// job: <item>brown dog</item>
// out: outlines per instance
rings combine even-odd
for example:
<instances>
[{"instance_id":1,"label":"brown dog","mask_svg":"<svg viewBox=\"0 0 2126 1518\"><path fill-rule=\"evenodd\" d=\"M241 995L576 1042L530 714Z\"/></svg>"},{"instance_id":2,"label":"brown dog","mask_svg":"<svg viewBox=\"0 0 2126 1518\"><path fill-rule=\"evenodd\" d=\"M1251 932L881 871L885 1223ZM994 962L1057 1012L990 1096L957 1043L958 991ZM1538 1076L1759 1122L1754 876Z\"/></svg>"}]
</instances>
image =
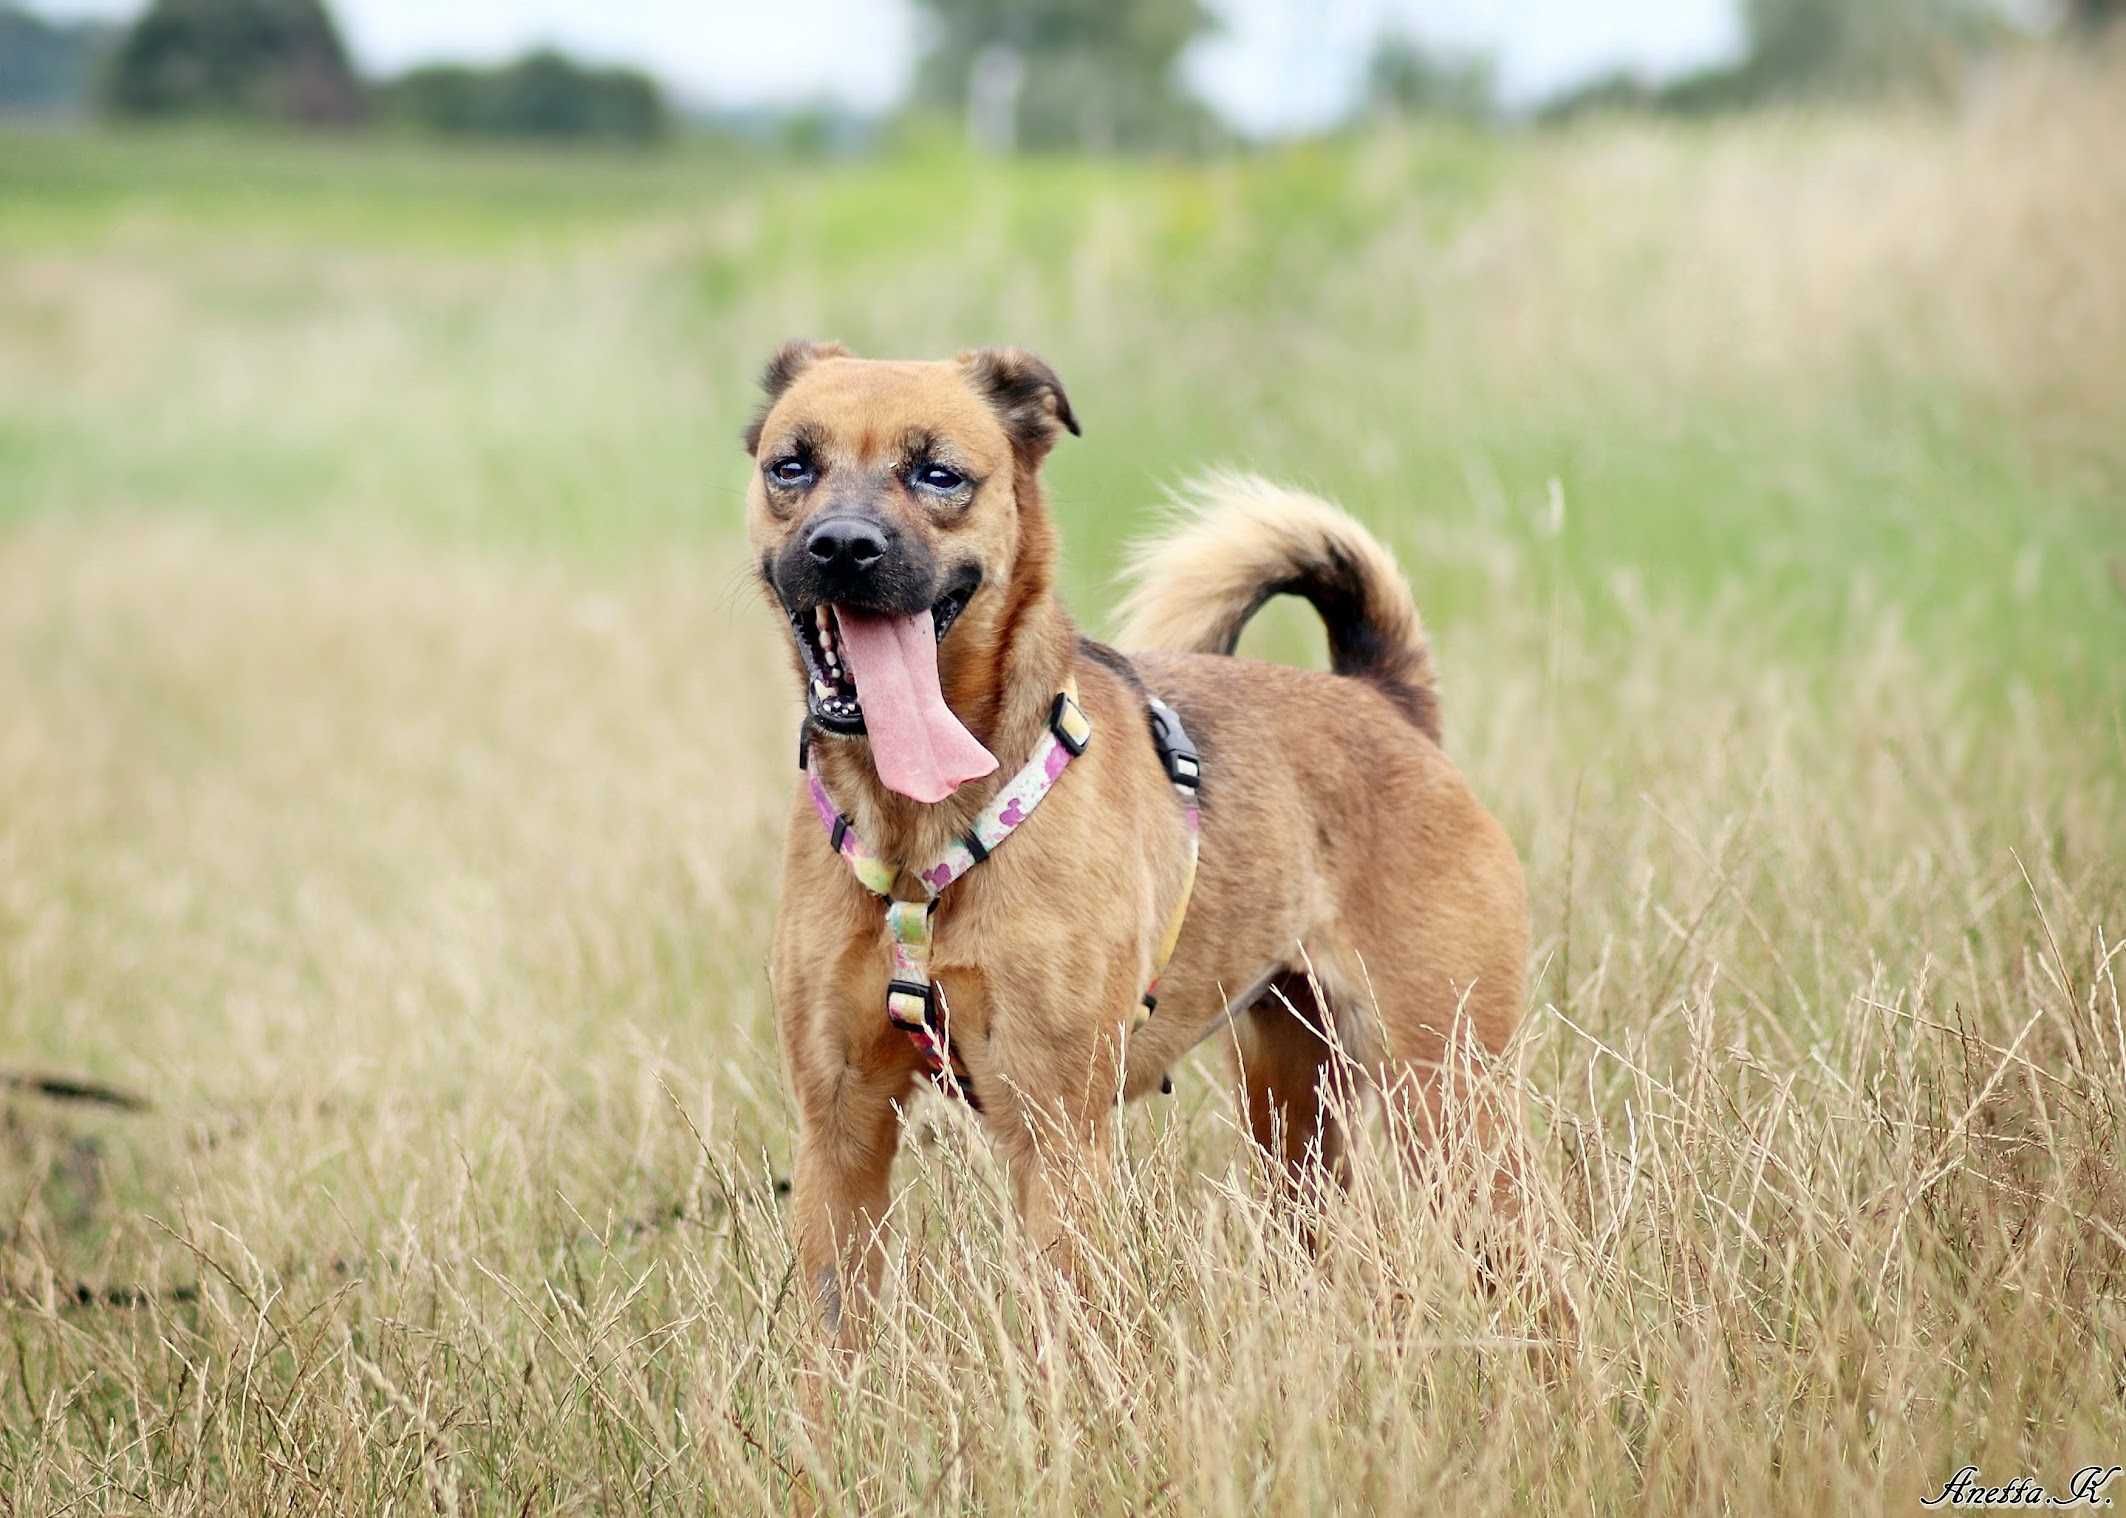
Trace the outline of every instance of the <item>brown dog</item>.
<instances>
[{"instance_id":1,"label":"brown dog","mask_svg":"<svg viewBox=\"0 0 2126 1518\"><path fill-rule=\"evenodd\" d=\"M1355 522L1323 501L1242 478L1211 482L1196 517L1140 555L1124 656L1081 637L1054 592L1056 540L1038 474L1053 441L1078 426L1056 374L1022 350L982 350L934 364L860 361L838 346L794 343L767 366L765 407L749 429L748 531L765 587L789 621L807 699L805 776L793 805L770 974L800 1130L793 1207L801 1269L845 1343L854 1336L854 1306L875 1288L901 1111L926 1073L970 1098L1009 1160L1021 1216L1044 1246L1063 1235L1061 1212L1091 1175L1116 1100L1153 1091L1187 1050L1229 1023L1250 1130L1292 1179L1341 1164L1348 1078L1401 1093L1436 1139L1462 1037L1496 1053L1521 1020L1527 938L1525 887L1513 846L1441 751L1431 666L1412 599L1390 555ZM904 905L893 919L928 941L926 965L893 958L882 891L919 905L933 889L918 873L961 841L1030 755L1048 755L1051 790L1007 841L969 847L932 913ZM1301 594L1325 620L1334 674L1299 671L1230 656L1244 624L1267 597ZM1168 764L1147 717L1151 697L1169 703L1201 757L1200 793ZM1072 688L1093 735L1080 756L1057 761L1059 693ZM1497 1201L1512 1207L1511 1166L1484 1158ZM916 1034L888 1019L889 979L904 981L900 1006ZM1186 903L1177 946L1158 974L1162 937ZM1157 972L1156 1010L1138 1011Z\"/></svg>"}]
</instances>

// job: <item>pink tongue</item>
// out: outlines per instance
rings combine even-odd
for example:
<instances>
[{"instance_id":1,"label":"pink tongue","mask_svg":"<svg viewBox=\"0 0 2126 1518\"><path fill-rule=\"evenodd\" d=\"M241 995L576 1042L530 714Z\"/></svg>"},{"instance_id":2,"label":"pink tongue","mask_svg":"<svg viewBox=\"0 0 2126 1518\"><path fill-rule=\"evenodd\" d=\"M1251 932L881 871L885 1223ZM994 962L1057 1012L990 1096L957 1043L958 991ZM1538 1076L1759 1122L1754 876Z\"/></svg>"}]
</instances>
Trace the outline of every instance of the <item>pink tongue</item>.
<instances>
[{"instance_id":1,"label":"pink tongue","mask_svg":"<svg viewBox=\"0 0 2126 1518\"><path fill-rule=\"evenodd\" d=\"M935 624L929 610L903 617L877 615L836 606L835 613L845 654L856 685L878 777L889 789L926 804L942 800L964 782L994 772L998 762L957 719L943 699L938 675Z\"/></svg>"}]
</instances>

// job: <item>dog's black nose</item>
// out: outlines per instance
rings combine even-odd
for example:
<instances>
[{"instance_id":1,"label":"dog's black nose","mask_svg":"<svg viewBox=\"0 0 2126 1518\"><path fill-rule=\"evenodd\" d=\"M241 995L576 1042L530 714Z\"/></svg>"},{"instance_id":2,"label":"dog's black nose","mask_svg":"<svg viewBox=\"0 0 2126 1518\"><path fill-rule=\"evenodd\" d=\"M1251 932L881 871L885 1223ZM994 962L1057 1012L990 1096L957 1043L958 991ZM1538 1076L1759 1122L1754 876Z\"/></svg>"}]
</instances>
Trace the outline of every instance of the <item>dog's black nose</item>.
<instances>
[{"instance_id":1,"label":"dog's black nose","mask_svg":"<svg viewBox=\"0 0 2126 1518\"><path fill-rule=\"evenodd\" d=\"M807 553L822 569L861 572L868 570L884 556L888 546L884 529L877 523L860 517L840 516L823 519L811 529L806 540Z\"/></svg>"}]
</instances>

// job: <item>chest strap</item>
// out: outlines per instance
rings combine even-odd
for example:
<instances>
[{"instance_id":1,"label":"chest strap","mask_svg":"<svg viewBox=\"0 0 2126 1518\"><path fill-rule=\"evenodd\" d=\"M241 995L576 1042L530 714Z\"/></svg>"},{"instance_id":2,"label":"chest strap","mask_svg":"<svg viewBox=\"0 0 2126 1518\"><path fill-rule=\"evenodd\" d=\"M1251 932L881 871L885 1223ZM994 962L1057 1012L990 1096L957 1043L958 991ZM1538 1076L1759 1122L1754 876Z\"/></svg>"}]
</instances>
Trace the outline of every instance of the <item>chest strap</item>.
<instances>
[{"instance_id":1,"label":"chest strap","mask_svg":"<svg viewBox=\"0 0 2126 1518\"><path fill-rule=\"evenodd\" d=\"M1003 785L965 833L926 867L910 871L924 893L920 900L895 900L891 893L903 870L865 845L835 805L817 775L806 768L811 798L832 846L865 889L883 900L891 967L886 1002L886 1018L909 1037L927 1077L945 1095L959 1097L980 1112L965 1061L951 1039L950 1013L929 970L939 894L1005 842L1053 789L1065 769L1091 742L1093 727L1078 704L1074 680L1057 694L1045 732L1025 765ZM1154 740L1170 779L1187 802L1188 856L1185 887L1155 953L1152 984L1132 1018L1131 1028L1139 1027L1156 1005L1155 985L1178 940L1195 877L1199 820L1196 794L1199 760L1171 709L1154 700L1151 717Z\"/></svg>"},{"instance_id":2,"label":"chest strap","mask_svg":"<svg viewBox=\"0 0 2126 1518\"><path fill-rule=\"evenodd\" d=\"M1130 1022L1131 1031L1141 1028L1157 1008L1157 987L1178 943L1191 900L1197 872L1200 846L1200 757L1175 711L1160 699L1148 697L1148 714L1153 742L1169 780L1183 803L1187 837L1187 850L1183 886L1153 955L1152 977Z\"/></svg>"}]
</instances>

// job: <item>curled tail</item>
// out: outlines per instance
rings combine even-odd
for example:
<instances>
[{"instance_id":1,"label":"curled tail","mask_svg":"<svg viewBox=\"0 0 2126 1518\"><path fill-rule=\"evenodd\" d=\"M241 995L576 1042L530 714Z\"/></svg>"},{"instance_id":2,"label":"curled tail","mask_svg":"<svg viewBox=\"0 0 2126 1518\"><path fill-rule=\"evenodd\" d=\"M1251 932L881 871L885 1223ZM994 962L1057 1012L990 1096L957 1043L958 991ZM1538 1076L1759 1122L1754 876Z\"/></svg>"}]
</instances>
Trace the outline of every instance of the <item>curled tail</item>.
<instances>
[{"instance_id":1,"label":"curled tail","mask_svg":"<svg viewBox=\"0 0 2126 1518\"><path fill-rule=\"evenodd\" d=\"M1332 670L1374 684L1427 736L1438 742L1440 727L1432 662L1412 595L1390 552L1351 516L1323 499L1249 475L1217 474L1191 483L1176 495L1181 514L1171 530L1138 546L1130 562L1119 645L1126 649L1232 654L1247 622L1268 599L1281 594L1299 594L1313 605L1326 627Z\"/></svg>"}]
</instances>

